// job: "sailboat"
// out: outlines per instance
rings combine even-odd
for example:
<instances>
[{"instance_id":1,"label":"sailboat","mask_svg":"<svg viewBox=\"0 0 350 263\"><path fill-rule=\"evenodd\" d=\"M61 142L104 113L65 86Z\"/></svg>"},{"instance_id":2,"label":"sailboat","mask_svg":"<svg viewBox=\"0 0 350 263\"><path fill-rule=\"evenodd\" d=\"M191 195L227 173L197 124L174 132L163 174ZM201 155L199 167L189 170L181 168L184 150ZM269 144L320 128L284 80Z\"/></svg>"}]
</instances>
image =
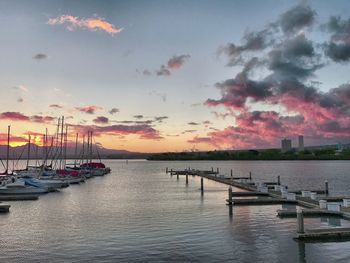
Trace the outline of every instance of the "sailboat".
<instances>
[{"instance_id":1,"label":"sailboat","mask_svg":"<svg viewBox=\"0 0 350 263\"><path fill-rule=\"evenodd\" d=\"M47 193L48 189L44 187L34 186L30 186L26 185L25 181L21 179L16 178L12 173L9 173L9 162L10 140L10 126L8 126L7 151L6 168L5 173L1 174L3 176L0 188L0 195L7 195L28 194L40 194Z\"/></svg>"}]
</instances>

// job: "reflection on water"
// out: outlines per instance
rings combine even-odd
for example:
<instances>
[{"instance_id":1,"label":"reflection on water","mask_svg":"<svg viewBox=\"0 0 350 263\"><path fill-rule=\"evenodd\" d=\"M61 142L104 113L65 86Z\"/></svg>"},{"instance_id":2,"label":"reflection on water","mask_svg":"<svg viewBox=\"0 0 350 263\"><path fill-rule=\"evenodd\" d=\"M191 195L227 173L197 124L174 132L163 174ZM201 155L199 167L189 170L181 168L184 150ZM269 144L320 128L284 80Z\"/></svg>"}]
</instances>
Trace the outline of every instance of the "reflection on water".
<instances>
[{"instance_id":1,"label":"reflection on water","mask_svg":"<svg viewBox=\"0 0 350 263\"><path fill-rule=\"evenodd\" d=\"M349 262L350 254L349 248L350 242L312 244L293 241L296 230L296 218L279 219L276 215L277 209L294 207L284 205L268 206L240 206L231 208L225 204L228 186L204 179L204 194L200 190L200 178L190 176L187 186L183 177L164 175L165 168L181 169L188 167L203 169L219 168L221 173L229 173L232 168L235 175L243 175L252 170L253 177L263 181L272 181L279 173L283 183L292 185L295 189L303 187L321 188L326 177L329 181L331 189L343 195L349 194L350 176L345 176L350 169L349 162L180 162L108 161L113 170L112 174L104 177L92 179L81 185L72 186L59 192L43 196L37 201L12 203L11 213L0 216L0 262L40 262L49 260L51 262L82 262L86 261L121 262L277 262ZM333 217L327 218L305 218L305 227L349 226L349 222Z\"/></svg>"}]
</instances>

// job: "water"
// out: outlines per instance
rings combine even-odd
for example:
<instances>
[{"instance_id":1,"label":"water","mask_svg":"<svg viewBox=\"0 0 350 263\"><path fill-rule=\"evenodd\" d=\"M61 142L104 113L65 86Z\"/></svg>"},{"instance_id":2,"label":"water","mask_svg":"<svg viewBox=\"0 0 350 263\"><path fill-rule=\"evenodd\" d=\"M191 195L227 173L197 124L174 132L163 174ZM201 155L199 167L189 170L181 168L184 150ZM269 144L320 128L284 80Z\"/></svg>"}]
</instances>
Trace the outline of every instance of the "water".
<instances>
[{"instance_id":1,"label":"water","mask_svg":"<svg viewBox=\"0 0 350 263\"><path fill-rule=\"evenodd\" d=\"M125 162L117 160L105 161L112 169L112 174L89 180L84 184L71 186L58 193L52 193L42 196L38 201L16 202L6 202L12 205L10 214L0 214L0 262L187 262L350 262L350 242L332 243L299 243L292 240L296 229L296 219L278 219L275 212L282 206L264 206L234 207L232 218L224 201L227 197L227 186L208 180L204 180L205 195L200 194L200 180L196 177L189 177L189 183L187 187L183 176L178 182L174 176L165 175L165 168L182 169L188 167L202 169L209 169L219 167L221 173L229 174L232 167L235 175L246 175L251 171L254 179L265 181L273 181L280 174L282 183L294 189L304 188L323 189L325 178L329 181L331 194L350 195L350 162L340 161L296 161L290 162L286 161L198 162L149 162L141 160ZM349 222L333 218L306 218L305 223L306 228L337 226L350 226Z\"/></svg>"}]
</instances>

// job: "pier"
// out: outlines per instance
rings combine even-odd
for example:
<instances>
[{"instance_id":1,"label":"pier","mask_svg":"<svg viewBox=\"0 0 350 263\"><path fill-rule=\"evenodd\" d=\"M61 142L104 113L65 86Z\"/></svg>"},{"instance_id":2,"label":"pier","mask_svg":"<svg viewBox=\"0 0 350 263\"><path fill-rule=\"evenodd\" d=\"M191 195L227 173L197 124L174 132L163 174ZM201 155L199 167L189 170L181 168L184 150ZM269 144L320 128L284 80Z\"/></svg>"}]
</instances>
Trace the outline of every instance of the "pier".
<instances>
[{"instance_id":1,"label":"pier","mask_svg":"<svg viewBox=\"0 0 350 263\"><path fill-rule=\"evenodd\" d=\"M204 185L203 178L221 183L229 186L226 202L230 209L230 215L233 214L232 206L250 206L267 205L292 204L296 206L296 209L283 209L277 210L277 216L281 218L290 217L297 217L297 234L293 239L312 242L319 241L336 240L350 239L350 228L333 228L311 229L304 229L304 217L319 217L323 216L332 217L339 217L346 220L350 220L350 197L342 196L329 197L329 183L325 180L325 189L303 190L288 190L289 187L281 184L280 176L277 176L277 181L263 182L255 182L252 178L251 172L248 176L234 176L231 169L230 176L219 174L219 169L203 170L188 169L180 170L175 170L166 168L166 174L177 175L178 180L180 175L186 175L186 186L189 184L188 179L188 175L196 176L200 177L201 191L202 195L204 192ZM245 191L240 192L232 191L232 186ZM234 197L253 197L251 198L232 198Z\"/></svg>"}]
</instances>

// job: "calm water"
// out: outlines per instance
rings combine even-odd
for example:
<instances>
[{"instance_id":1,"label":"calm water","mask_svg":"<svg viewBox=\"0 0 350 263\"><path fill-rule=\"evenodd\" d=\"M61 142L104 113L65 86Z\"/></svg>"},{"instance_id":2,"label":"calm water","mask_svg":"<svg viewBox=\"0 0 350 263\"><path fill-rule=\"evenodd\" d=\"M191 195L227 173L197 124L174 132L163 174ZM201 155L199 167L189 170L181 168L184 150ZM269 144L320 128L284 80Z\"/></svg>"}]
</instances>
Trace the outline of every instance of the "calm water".
<instances>
[{"instance_id":1,"label":"calm water","mask_svg":"<svg viewBox=\"0 0 350 263\"><path fill-rule=\"evenodd\" d=\"M0 214L0 262L169 262L350 262L350 242L334 243L299 243L292 240L296 227L296 219L278 219L275 212L282 206L235 207L231 218L225 203L228 187L208 180L204 181L205 191L203 197L199 189L199 178L191 176L187 187L183 178L177 181L175 176L171 177L164 172L166 167L177 169L188 167L201 169L220 168L220 172L229 174L230 169L234 169L234 175L246 175L252 170L253 179L264 181L272 181L280 174L282 183L293 189L308 188L323 189L324 180L328 178L331 194L350 195L350 162L335 161L321 162L316 161L300 162L273 161L269 162L162 162L126 161L105 161L112 169L112 174L104 177L94 178L81 185L74 185L57 193L52 193L41 197L38 201L18 202L6 202L12 205L10 214ZM350 226L349 222L333 218L313 218L304 220L306 227Z\"/></svg>"}]
</instances>

